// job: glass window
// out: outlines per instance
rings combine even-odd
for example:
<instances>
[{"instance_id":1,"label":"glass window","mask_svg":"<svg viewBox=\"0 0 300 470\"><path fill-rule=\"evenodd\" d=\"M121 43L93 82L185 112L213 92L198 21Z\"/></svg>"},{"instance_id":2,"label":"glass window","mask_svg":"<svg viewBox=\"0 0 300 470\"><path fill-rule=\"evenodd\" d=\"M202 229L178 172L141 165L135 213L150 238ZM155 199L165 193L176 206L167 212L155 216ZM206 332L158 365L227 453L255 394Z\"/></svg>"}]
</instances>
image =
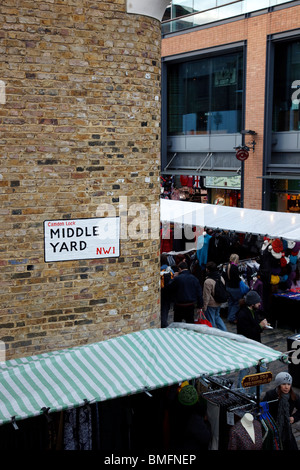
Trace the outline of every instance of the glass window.
<instances>
[{"instance_id":1,"label":"glass window","mask_svg":"<svg viewBox=\"0 0 300 470\"><path fill-rule=\"evenodd\" d=\"M211 133L235 133L241 131L243 92L243 56L242 52L197 60L177 64L172 64L168 68L168 135L206 134Z\"/></svg>"},{"instance_id":2,"label":"glass window","mask_svg":"<svg viewBox=\"0 0 300 470\"><path fill-rule=\"evenodd\" d=\"M271 190L270 205L270 210L282 212L300 213L300 180L271 180L270 186Z\"/></svg>"},{"instance_id":3,"label":"glass window","mask_svg":"<svg viewBox=\"0 0 300 470\"><path fill-rule=\"evenodd\" d=\"M300 91L300 40L292 42L275 44L274 77L273 113L273 131L277 132L284 131L296 131L300 130L300 115L299 111Z\"/></svg>"},{"instance_id":4,"label":"glass window","mask_svg":"<svg viewBox=\"0 0 300 470\"><path fill-rule=\"evenodd\" d=\"M176 18L182 16L193 13L194 12L193 3L194 5L194 0L176 0L172 2L172 18Z\"/></svg>"},{"instance_id":5,"label":"glass window","mask_svg":"<svg viewBox=\"0 0 300 470\"><path fill-rule=\"evenodd\" d=\"M211 94L211 111L210 115L211 119L210 126L211 133L233 133L241 130L241 124L242 98L243 88L242 65L241 55L235 54L216 58L213 61L212 87Z\"/></svg>"},{"instance_id":6,"label":"glass window","mask_svg":"<svg viewBox=\"0 0 300 470\"><path fill-rule=\"evenodd\" d=\"M216 0L194 0L194 10L197 11L203 11L211 8L215 8L217 5L217 4Z\"/></svg>"}]
</instances>

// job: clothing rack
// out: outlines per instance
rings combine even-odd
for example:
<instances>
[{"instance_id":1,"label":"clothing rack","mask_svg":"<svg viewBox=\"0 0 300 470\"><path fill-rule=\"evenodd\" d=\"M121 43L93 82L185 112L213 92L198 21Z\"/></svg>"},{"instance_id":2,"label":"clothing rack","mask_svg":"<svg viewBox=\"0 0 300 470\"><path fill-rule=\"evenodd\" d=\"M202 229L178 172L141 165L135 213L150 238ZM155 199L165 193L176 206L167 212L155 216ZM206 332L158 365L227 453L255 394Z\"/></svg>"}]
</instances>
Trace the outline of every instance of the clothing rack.
<instances>
[{"instance_id":1,"label":"clothing rack","mask_svg":"<svg viewBox=\"0 0 300 470\"><path fill-rule=\"evenodd\" d=\"M256 257L245 258L247 259L239 260L240 261L236 264L239 265L243 264L250 261L260 260L260 256L254 256ZM219 268L227 266L230 262L228 261L229 262L219 264L218 267Z\"/></svg>"},{"instance_id":2,"label":"clothing rack","mask_svg":"<svg viewBox=\"0 0 300 470\"><path fill-rule=\"evenodd\" d=\"M242 393L237 391L238 390L233 390L227 386L222 384L216 380L215 380L211 377L206 377L205 379L221 388L223 390L227 391L232 394L249 402L249 404L253 404L256 405L256 401L252 399L246 395ZM203 396L207 396L209 394L215 393L218 391L216 390L211 390L213 391L205 392L201 395Z\"/></svg>"},{"instance_id":3,"label":"clothing rack","mask_svg":"<svg viewBox=\"0 0 300 470\"><path fill-rule=\"evenodd\" d=\"M260 386L256 386L256 400L254 400L241 393L236 390L232 390L232 389L225 385L224 385L217 380L212 377L206 377L206 380L231 393L241 398L244 398L256 406L257 410L259 410L260 404ZM260 367L262 363L263 359L260 359L257 364L256 367L257 373L261 372L260 371ZM212 393L210 392L204 392L207 393Z\"/></svg>"}]
</instances>

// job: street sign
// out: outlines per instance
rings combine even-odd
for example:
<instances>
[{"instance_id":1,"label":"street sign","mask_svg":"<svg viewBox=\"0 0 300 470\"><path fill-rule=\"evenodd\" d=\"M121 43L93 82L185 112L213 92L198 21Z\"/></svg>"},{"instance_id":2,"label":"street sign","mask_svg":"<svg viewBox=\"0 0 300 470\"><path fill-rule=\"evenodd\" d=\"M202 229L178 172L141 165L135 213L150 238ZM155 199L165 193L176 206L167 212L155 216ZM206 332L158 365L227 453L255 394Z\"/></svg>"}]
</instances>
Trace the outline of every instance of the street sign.
<instances>
[{"instance_id":1,"label":"street sign","mask_svg":"<svg viewBox=\"0 0 300 470\"><path fill-rule=\"evenodd\" d=\"M106 258L111 257L119 257L120 221L120 217L104 217L102 218L97 218L53 220L48 220L44 221L44 244L45 262L51 262Z\"/></svg>"},{"instance_id":2,"label":"street sign","mask_svg":"<svg viewBox=\"0 0 300 470\"><path fill-rule=\"evenodd\" d=\"M272 372L267 371L269 372L264 372L245 376L242 380L242 385L244 388L261 385L266 384L271 382L272 378Z\"/></svg>"},{"instance_id":3,"label":"street sign","mask_svg":"<svg viewBox=\"0 0 300 470\"><path fill-rule=\"evenodd\" d=\"M240 150L237 150L236 154L236 158L241 161L245 161L249 156L249 152L247 150L243 149L238 149Z\"/></svg>"}]
</instances>

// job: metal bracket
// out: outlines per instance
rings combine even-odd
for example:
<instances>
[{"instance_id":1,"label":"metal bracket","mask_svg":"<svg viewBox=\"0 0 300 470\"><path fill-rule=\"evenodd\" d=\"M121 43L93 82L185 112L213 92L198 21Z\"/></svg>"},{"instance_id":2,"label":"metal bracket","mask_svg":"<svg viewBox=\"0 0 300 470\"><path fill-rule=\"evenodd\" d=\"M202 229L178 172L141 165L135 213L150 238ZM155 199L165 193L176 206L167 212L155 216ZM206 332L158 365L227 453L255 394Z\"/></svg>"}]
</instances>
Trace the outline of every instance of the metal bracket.
<instances>
[{"instance_id":1,"label":"metal bracket","mask_svg":"<svg viewBox=\"0 0 300 470\"><path fill-rule=\"evenodd\" d=\"M205 165L213 155L212 153L208 153L201 164L196 170L198 172L202 171L202 169L203 169Z\"/></svg>"},{"instance_id":2,"label":"metal bracket","mask_svg":"<svg viewBox=\"0 0 300 470\"><path fill-rule=\"evenodd\" d=\"M173 156L169 162L164 169L164 171L166 171L174 159L177 155L177 152L175 152Z\"/></svg>"}]
</instances>

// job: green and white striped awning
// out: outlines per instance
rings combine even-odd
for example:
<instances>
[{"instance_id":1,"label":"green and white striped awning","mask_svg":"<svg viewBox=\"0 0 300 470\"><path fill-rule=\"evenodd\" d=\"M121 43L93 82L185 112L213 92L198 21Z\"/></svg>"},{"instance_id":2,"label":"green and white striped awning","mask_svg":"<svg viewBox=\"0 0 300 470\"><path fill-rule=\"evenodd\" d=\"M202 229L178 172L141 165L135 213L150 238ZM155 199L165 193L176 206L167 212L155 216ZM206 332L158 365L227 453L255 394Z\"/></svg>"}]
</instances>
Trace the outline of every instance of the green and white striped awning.
<instances>
[{"instance_id":1,"label":"green and white striped awning","mask_svg":"<svg viewBox=\"0 0 300 470\"><path fill-rule=\"evenodd\" d=\"M282 358L283 354L259 343L250 341L242 342L231 334L212 334L215 329L211 328L191 325L191 329L180 327L173 328L144 330L93 344L12 360L0 363L0 424L35 416L41 414L43 408L49 408L49 413L83 405L87 402L93 403L163 387L186 380L191 380L203 375L222 375L250 366L256 365L260 359L269 362Z\"/></svg>"}]
</instances>

